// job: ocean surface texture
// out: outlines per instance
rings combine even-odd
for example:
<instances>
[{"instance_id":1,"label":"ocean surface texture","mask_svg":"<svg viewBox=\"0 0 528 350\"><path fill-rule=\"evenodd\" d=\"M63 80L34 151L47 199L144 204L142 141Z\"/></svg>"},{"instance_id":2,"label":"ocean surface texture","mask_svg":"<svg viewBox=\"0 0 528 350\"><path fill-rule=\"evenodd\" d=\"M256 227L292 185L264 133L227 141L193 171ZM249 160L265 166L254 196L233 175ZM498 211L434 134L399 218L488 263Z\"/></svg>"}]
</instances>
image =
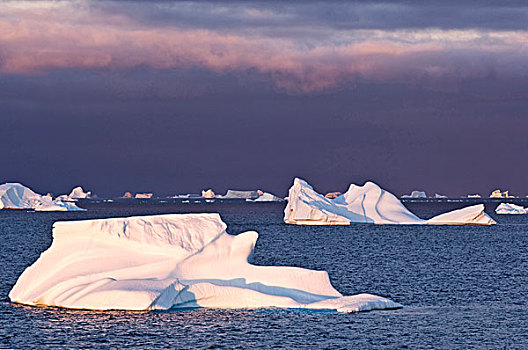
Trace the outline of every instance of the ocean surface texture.
<instances>
[{"instance_id":1,"label":"ocean surface texture","mask_svg":"<svg viewBox=\"0 0 528 350\"><path fill-rule=\"evenodd\" d=\"M282 222L284 204L152 204L96 204L85 212L53 212L0 211L0 257L1 261L0 306L0 348L201 348L205 349L226 348L422 348L446 349L459 348L528 348L528 215L494 215L492 208L486 210L499 224L492 226L390 226L363 225L341 226L305 226L287 225ZM321 311L273 309L239 310L198 309L163 312L102 312L16 305L9 301L8 294L18 277L51 243L51 225L56 221L186 212L219 212L228 226L228 233L235 234L249 230L256 230L260 235L252 262L259 265L288 265L328 271L334 287L344 295L367 293L383 296L405 305L404 309L350 314ZM425 219L446 209L434 205L413 203L411 210Z\"/></svg>"}]
</instances>

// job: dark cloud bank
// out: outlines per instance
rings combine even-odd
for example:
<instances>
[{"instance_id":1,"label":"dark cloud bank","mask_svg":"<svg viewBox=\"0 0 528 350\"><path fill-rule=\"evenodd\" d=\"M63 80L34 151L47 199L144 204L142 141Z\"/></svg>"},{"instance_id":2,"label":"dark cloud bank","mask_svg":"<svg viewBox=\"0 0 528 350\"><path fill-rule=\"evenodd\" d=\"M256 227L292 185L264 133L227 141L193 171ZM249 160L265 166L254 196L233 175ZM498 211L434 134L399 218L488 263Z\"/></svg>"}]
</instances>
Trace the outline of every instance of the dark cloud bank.
<instances>
[{"instance_id":1,"label":"dark cloud bank","mask_svg":"<svg viewBox=\"0 0 528 350\"><path fill-rule=\"evenodd\" d=\"M427 87L404 84L356 82L354 86L328 92L294 96L275 91L265 84L241 84L237 78L203 72L174 73L179 79L170 79L171 72L161 72L151 85L138 73L125 74L121 86L117 78L100 78L99 73L71 71L40 76L38 84L31 79L3 78L0 84L11 87L1 93L2 117L2 181L13 180L23 181L41 191L65 192L74 185L81 184L103 195L118 195L125 191L154 191L160 195L198 191L208 186L220 192L230 188L262 188L284 195L294 176L304 177L322 191L343 190L348 183L372 180L399 194L418 188L453 195L471 192L486 193L496 187L507 187L518 195L528 192L526 183L528 139L526 135L528 102L524 82L498 81L491 77L450 86ZM182 81L189 85L182 96L178 94ZM146 86L139 87L138 81L146 82ZM128 89L133 78L138 80Z\"/></svg>"}]
</instances>

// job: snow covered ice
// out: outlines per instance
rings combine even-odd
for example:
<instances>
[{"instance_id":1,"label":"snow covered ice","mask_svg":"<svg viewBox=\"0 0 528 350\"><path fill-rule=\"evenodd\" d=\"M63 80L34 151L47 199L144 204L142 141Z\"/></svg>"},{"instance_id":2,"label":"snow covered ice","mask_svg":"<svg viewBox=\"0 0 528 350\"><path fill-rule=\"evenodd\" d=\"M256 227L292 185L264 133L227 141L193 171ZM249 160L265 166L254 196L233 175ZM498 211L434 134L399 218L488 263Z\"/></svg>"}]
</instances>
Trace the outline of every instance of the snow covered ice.
<instances>
[{"instance_id":1,"label":"snow covered ice","mask_svg":"<svg viewBox=\"0 0 528 350\"><path fill-rule=\"evenodd\" d=\"M494 211L498 214L527 214L527 208L525 208L521 206L510 203L501 203Z\"/></svg>"},{"instance_id":2,"label":"snow covered ice","mask_svg":"<svg viewBox=\"0 0 528 350\"><path fill-rule=\"evenodd\" d=\"M343 296L331 286L327 272L293 267L254 266L250 262L258 234L252 231L233 236L226 233L226 226L218 214L171 214L164 215L67 222L55 222L53 229L53 241L51 247L31 266L24 271L9 294L11 301L31 305L45 305L85 309L164 310L174 308L203 307L222 308L252 308L267 307L329 309L345 312L365 311L375 309L399 308L401 305L385 298L367 294Z\"/></svg>"},{"instance_id":3,"label":"snow covered ice","mask_svg":"<svg viewBox=\"0 0 528 350\"><path fill-rule=\"evenodd\" d=\"M36 211L80 211L84 209L78 207L73 203L64 202L60 200L54 200L49 196L44 196L36 193L29 188L19 183L6 183L1 185L0 186L0 209L32 209Z\"/></svg>"},{"instance_id":4,"label":"snow covered ice","mask_svg":"<svg viewBox=\"0 0 528 350\"><path fill-rule=\"evenodd\" d=\"M446 225L471 224L488 225L495 224L495 221L484 212L484 205L480 204L456 210L436 216L428 220L421 219L407 209L396 196L371 182L367 182L362 186L351 184L347 192L333 199L326 198L317 192L304 180L296 178L293 185L289 190L288 203L284 212L284 221L289 224L306 225L348 225L354 223L393 224L423 224Z\"/></svg>"}]
</instances>

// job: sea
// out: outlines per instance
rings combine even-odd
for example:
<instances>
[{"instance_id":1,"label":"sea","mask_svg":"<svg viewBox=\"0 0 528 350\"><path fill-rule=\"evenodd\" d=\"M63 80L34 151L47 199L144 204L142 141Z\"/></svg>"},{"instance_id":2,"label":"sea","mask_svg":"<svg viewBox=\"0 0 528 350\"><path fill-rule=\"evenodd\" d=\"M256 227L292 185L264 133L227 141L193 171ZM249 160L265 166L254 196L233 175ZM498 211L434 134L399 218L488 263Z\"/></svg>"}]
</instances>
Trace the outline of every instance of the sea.
<instances>
[{"instance_id":1,"label":"sea","mask_svg":"<svg viewBox=\"0 0 528 350\"><path fill-rule=\"evenodd\" d=\"M486 210L499 224L492 226L400 226L391 225L303 226L287 225L282 222L284 204L278 203L163 203L149 204L145 201L140 203L100 203L89 206L86 212L40 212L0 210L0 349L7 349L254 349L528 349L528 215L495 215L491 207ZM259 235L252 262L259 265L294 266L327 271L335 288L344 295L367 293L384 296L405 306L400 309L345 314L323 310L277 309L199 309L137 312L72 310L50 307L31 307L11 303L8 294L20 274L50 246L52 239L51 228L55 221L193 212L219 212L232 235L254 229ZM445 204L431 203L407 203L410 209L424 219L446 210Z\"/></svg>"}]
</instances>

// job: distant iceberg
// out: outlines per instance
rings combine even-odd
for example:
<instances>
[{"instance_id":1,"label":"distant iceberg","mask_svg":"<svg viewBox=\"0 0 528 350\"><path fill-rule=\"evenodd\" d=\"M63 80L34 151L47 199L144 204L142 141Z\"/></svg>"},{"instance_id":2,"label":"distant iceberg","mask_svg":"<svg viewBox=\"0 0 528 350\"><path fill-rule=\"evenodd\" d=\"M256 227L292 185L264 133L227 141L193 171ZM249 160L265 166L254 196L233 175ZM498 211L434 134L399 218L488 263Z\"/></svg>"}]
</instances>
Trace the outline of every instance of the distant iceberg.
<instances>
[{"instance_id":1,"label":"distant iceberg","mask_svg":"<svg viewBox=\"0 0 528 350\"><path fill-rule=\"evenodd\" d=\"M283 199L272 194L267 192L262 192L264 193L260 194L258 198L254 199L246 199L246 201L251 202L284 202L284 200Z\"/></svg>"},{"instance_id":2,"label":"distant iceberg","mask_svg":"<svg viewBox=\"0 0 528 350\"><path fill-rule=\"evenodd\" d=\"M79 207L74 203L70 202L66 202L55 200L49 203L44 203L39 205L34 208L35 211L85 211L87 210Z\"/></svg>"},{"instance_id":3,"label":"distant iceberg","mask_svg":"<svg viewBox=\"0 0 528 350\"><path fill-rule=\"evenodd\" d=\"M527 214L528 210L525 208L521 206L510 203L501 203L494 211L498 214Z\"/></svg>"},{"instance_id":4,"label":"distant iceberg","mask_svg":"<svg viewBox=\"0 0 528 350\"><path fill-rule=\"evenodd\" d=\"M260 196L258 192L259 191L253 190L246 191L234 190L227 190L226 194L221 198L228 199L256 199Z\"/></svg>"},{"instance_id":5,"label":"distant iceberg","mask_svg":"<svg viewBox=\"0 0 528 350\"><path fill-rule=\"evenodd\" d=\"M134 197L134 198L139 199L151 199L153 195L153 193L136 193Z\"/></svg>"},{"instance_id":6,"label":"distant iceberg","mask_svg":"<svg viewBox=\"0 0 528 350\"><path fill-rule=\"evenodd\" d=\"M327 309L348 312L398 308L403 306L385 298L368 294L343 296L333 288L326 272L293 267L255 266L250 261L258 234L252 231L233 236L226 233L226 226L217 214L171 214L164 215L67 222L55 222L53 229L53 241L51 247L41 255L37 261L23 272L9 294L10 301L30 305L44 305L83 309L110 310L114 309L135 310L164 310L178 308L206 307L217 308L256 308L265 307Z\"/></svg>"},{"instance_id":7,"label":"distant iceberg","mask_svg":"<svg viewBox=\"0 0 528 350\"><path fill-rule=\"evenodd\" d=\"M32 209L36 211L84 211L85 209L80 208L73 203L69 203L58 200L53 200L51 196L44 196L36 193L29 188L19 183L6 183L1 185L0 186L0 209Z\"/></svg>"},{"instance_id":8,"label":"distant iceberg","mask_svg":"<svg viewBox=\"0 0 528 350\"><path fill-rule=\"evenodd\" d=\"M422 191L418 191L414 190L416 191L412 191L410 195L403 195L402 198L427 198L426 192Z\"/></svg>"},{"instance_id":9,"label":"distant iceberg","mask_svg":"<svg viewBox=\"0 0 528 350\"><path fill-rule=\"evenodd\" d=\"M495 189L497 190L492 191L489 197L492 198L515 198L515 196L511 196L507 190L506 191L502 191L499 189Z\"/></svg>"},{"instance_id":10,"label":"distant iceberg","mask_svg":"<svg viewBox=\"0 0 528 350\"><path fill-rule=\"evenodd\" d=\"M214 198L215 196L215 194L213 190L211 189L207 189L209 190L202 190L201 196L205 198Z\"/></svg>"},{"instance_id":11,"label":"distant iceberg","mask_svg":"<svg viewBox=\"0 0 528 350\"><path fill-rule=\"evenodd\" d=\"M56 198L57 200L64 201L75 201L79 199L91 198L91 192L84 192L83 188L80 186L73 188L69 195L61 195Z\"/></svg>"},{"instance_id":12,"label":"distant iceberg","mask_svg":"<svg viewBox=\"0 0 528 350\"><path fill-rule=\"evenodd\" d=\"M347 192L334 199L329 199L316 192L306 181L296 178L293 185L289 190L288 203L284 212L284 221L289 224L306 225L347 225L355 223L388 224L423 224L446 225L472 224L489 225L497 223L484 212L484 205L479 204L439 215L428 220L421 219L411 212L391 193L382 189L374 183L368 182L361 186L351 184Z\"/></svg>"},{"instance_id":13,"label":"distant iceberg","mask_svg":"<svg viewBox=\"0 0 528 350\"><path fill-rule=\"evenodd\" d=\"M440 199L444 198L448 198L447 196L436 193L435 194L434 198Z\"/></svg>"},{"instance_id":14,"label":"distant iceberg","mask_svg":"<svg viewBox=\"0 0 528 350\"><path fill-rule=\"evenodd\" d=\"M336 198L341 195L343 194L340 192L329 192L324 195L325 198L332 199Z\"/></svg>"}]
</instances>

